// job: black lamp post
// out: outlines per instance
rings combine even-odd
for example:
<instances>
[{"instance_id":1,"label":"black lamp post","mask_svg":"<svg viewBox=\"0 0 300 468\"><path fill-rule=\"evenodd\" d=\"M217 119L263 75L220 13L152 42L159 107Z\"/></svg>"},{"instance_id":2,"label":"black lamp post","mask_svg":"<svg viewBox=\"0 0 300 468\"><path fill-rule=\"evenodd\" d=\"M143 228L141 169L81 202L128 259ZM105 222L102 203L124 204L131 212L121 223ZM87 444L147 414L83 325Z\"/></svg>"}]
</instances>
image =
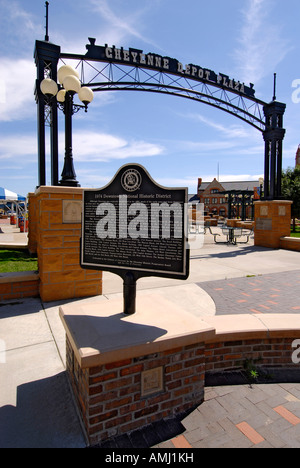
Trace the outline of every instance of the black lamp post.
<instances>
[{"instance_id":1,"label":"black lamp post","mask_svg":"<svg viewBox=\"0 0 300 468\"><path fill-rule=\"evenodd\" d=\"M59 185L64 186L79 187L80 185L76 178L73 160L72 139L72 115L82 109L83 109L87 112L88 104L92 102L93 98L93 91L87 87L81 87L78 74L72 67L64 65L59 69L57 74L60 85L59 87L56 82L49 78L44 79L41 83L41 91L49 101L56 98L58 103L58 107L65 113L65 152L64 165ZM74 104L73 100L75 93L78 93L79 98L84 105L78 105Z\"/></svg>"}]
</instances>

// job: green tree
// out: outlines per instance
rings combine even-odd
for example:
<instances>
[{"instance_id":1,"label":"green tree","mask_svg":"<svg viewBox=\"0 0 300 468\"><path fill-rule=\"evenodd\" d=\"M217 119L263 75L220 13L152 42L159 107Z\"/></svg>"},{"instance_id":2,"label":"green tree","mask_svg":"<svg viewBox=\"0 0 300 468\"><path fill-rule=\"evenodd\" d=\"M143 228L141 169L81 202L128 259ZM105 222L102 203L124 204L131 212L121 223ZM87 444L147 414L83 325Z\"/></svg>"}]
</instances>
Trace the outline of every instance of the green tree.
<instances>
[{"instance_id":1,"label":"green tree","mask_svg":"<svg viewBox=\"0 0 300 468\"><path fill-rule=\"evenodd\" d=\"M293 231L295 232L296 224L296 218L300 218L300 167L298 166L295 168L289 168L283 171L282 176L282 195L284 199L293 201L292 208L293 227Z\"/></svg>"}]
</instances>

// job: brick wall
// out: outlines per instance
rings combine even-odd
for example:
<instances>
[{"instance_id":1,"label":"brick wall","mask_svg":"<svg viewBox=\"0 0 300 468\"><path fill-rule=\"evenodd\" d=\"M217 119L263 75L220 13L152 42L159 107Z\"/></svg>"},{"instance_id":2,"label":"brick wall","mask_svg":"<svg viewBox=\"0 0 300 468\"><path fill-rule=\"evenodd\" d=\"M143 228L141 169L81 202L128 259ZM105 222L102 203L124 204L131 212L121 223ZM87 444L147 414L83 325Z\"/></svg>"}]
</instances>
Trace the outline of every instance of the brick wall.
<instances>
[{"instance_id":1,"label":"brick wall","mask_svg":"<svg viewBox=\"0 0 300 468\"><path fill-rule=\"evenodd\" d=\"M39 275L32 272L24 273L5 274L1 275L0 284L0 301L15 299L21 299L29 297L39 297Z\"/></svg>"},{"instance_id":2,"label":"brick wall","mask_svg":"<svg viewBox=\"0 0 300 468\"><path fill-rule=\"evenodd\" d=\"M292 363L292 338L273 338L271 339L261 339L245 340L222 342L206 344L205 354L206 360L206 373L243 369L244 364L247 359L253 361L257 367L300 367Z\"/></svg>"},{"instance_id":3,"label":"brick wall","mask_svg":"<svg viewBox=\"0 0 300 468\"><path fill-rule=\"evenodd\" d=\"M296 251L300 251L300 238L288 237L282 237L280 240L280 248L283 249Z\"/></svg>"},{"instance_id":4,"label":"brick wall","mask_svg":"<svg viewBox=\"0 0 300 468\"><path fill-rule=\"evenodd\" d=\"M282 337L266 339L252 339L232 341L224 341L205 344L201 343L154 354L106 364L101 366L83 369L79 366L71 346L67 338L67 369L73 390L90 445L95 445L106 439L144 427L155 421L176 416L183 416L185 412L193 409L201 404L204 399L205 376L216 373L243 369L245 361L249 360L258 368L299 368L299 364L292 364L292 342L299 333L293 334L294 338ZM142 397L141 386L142 372L162 366L164 375L163 390L155 394L146 397Z\"/></svg>"},{"instance_id":5,"label":"brick wall","mask_svg":"<svg viewBox=\"0 0 300 468\"><path fill-rule=\"evenodd\" d=\"M60 187L40 187L35 194L36 199L34 203L32 202L33 209L36 214L35 219L39 221L36 225L36 238L40 280L40 295L43 301L50 301L73 298L88 297L98 295L102 293L102 274L100 271L88 270L83 270L80 266L80 250L81 222L64 222L63 213L64 200L69 201L82 201L82 189L78 188Z\"/></svg>"},{"instance_id":6,"label":"brick wall","mask_svg":"<svg viewBox=\"0 0 300 468\"><path fill-rule=\"evenodd\" d=\"M28 226L28 249L31 255L32 254L36 254L37 252L37 243L38 221L38 212L37 199L34 193L29 193L27 197L28 197L28 217L29 221Z\"/></svg>"},{"instance_id":7,"label":"brick wall","mask_svg":"<svg viewBox=\"0 0 300 468\"><path fill-rule=\"evenodd\" d=\"M254 234L255 232L254 242L256 246L261 246L269 248L280 248L281 237L288 236L290 235L291 209L292 202L288 201L278 201L258 201L254 202L255 210L255 223Z\"/></svg>"},{"instance_id":8,"label":"brick wall","mask_svg":"<svg viewBox=\"0 0 300 468\"><path fill-rule=\"evenodd\" d=\"M204 396L204 344L192 345L146 356L120 361L86 369L80 368L70 344L67 339L67 369L90 444L96 444L107 438L124 433L129 432L163 418L170 418L182 413L202 403ZM141 384L142 372L163 366L163 390L146 397L142 396Z\"/></svg>"}]
</instances>

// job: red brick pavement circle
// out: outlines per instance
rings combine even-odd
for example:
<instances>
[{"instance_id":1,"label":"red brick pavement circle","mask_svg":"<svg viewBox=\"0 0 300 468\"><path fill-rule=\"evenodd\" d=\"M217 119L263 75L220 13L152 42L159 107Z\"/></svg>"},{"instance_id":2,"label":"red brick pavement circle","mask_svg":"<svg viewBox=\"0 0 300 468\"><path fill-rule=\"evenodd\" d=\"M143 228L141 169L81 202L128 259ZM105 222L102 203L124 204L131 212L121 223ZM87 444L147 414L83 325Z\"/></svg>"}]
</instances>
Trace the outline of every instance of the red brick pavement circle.
<instances>
[{"instance_id":1,"label":"red brick pavement circle","mask_svg":"<svg viewBox=\"0 0 300 468\"><path fill-rule=\"evenodd\" d=\"M216 306L216 315L242 314L281 313L300 313L300 270L292 271L264 275L252 277L247 277L198 283L198 286L205 290L210 295L214 301Z\"/></svg>"}]
</instances>

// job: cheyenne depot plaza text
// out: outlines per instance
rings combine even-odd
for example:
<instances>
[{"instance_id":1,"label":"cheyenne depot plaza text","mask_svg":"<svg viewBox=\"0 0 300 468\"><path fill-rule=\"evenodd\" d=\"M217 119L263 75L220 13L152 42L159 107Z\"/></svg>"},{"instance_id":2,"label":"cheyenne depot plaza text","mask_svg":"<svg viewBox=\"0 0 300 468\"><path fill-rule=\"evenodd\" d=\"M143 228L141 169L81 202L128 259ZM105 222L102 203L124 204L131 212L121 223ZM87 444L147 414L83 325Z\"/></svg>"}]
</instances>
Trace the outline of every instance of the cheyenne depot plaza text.
<instances>
[{"instance_id":1,"label":"cheyenne depot plaza text","mask_svg":"<svg viewBox=\"0 0 300 468\"><path fill-rule=\"evenodd\" d=\"M208 84L211 83L219 87L226 88L236 93L245 95L254 98L255 93L254 86L251 82L249 87L239 81L231 79L227 75L220 73L216 74L214 71L192 64L186 64L184 68L182 63L176 59L168 57L164 57L152 53L144 54L142 50L130 48L127 50L123 48L110 47L106 44L105 46L95 46L95 39L90 39L91 44L86 46L88 50L86 57L108 62L136 66L141 66L145 68L156 69L178 75L182 75Z\"/></svg>"}]
</instances>

